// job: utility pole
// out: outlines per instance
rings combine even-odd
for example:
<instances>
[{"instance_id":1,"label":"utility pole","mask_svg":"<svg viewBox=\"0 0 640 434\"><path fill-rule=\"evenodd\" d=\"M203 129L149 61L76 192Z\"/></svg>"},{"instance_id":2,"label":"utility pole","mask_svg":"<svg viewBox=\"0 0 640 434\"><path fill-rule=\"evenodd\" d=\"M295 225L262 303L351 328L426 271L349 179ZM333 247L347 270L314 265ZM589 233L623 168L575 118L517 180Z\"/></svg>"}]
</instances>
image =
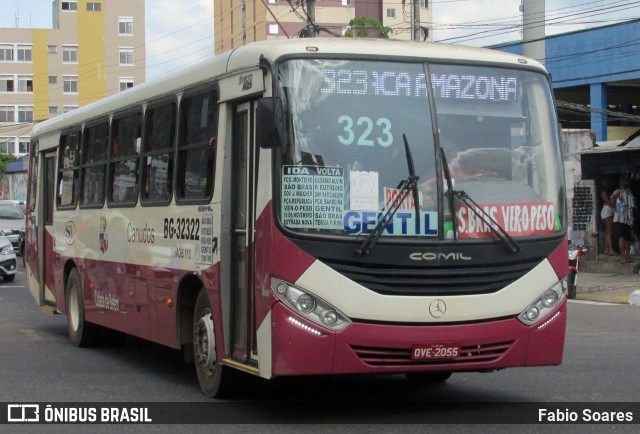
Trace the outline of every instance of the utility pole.
<instances>
[{"instance_id":1,"label":"utility pole","mask_svg":"<svg viewBox=\"0 0 640 434\"><path fill-rule=\"evenodd\" d=\"M545 0L523 0L520 9L523 13L523 54L528 57L534 58L544 64L545 62Z\"/></svg>"},{"instance_id":2,"label":"utility pole","mask_svg":"<svg viewBox=\"0 0 640 434\"><path fill-rule=\"evenodd\" d=\"M307 0L307 15L308 19L307 30L307 37L317 37L316 31L315 22L315 0Z\"/></svg>"},{"instance_id":3,"label":"utility pole","mask_svg":"<svg viewBox=\"0 0 640 434\"><path fill-rule=\"evenodd\" d=\"M417 41L421 39L420 15L420 5L419 0L413 0L412 11L412 40Z\"/></svg>"},{"instance_id":4,"label":"utility pole","mask_svg":"<svg viewBox=\"0 0 640 434\"><path fill-rule=\"evenodd\" d=\"M241 21L242 41L242 46L246 45L246 4L245 0L241 0Z\"/></svg>"}]
</instances>

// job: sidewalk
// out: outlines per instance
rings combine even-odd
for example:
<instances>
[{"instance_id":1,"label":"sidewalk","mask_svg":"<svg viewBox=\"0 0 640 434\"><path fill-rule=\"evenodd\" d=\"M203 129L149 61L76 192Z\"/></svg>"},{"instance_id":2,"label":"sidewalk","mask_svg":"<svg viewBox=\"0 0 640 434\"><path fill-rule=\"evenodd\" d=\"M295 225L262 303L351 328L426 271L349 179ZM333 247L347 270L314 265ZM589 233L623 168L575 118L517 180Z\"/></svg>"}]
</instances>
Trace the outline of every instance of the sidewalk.
<instances>
[{"instance_id":1,"label":"sidewalk","mask_svg":"<svg viewBox=\"0 0 640 434\"><path fill-rule=\"evenodd\" d=\"M578 274L576 299L603 302L628 304L630 294L635 291L640 289L640 274L626 273L598 273L584 272L580 271Z\"/></svg>"}]
</instances>

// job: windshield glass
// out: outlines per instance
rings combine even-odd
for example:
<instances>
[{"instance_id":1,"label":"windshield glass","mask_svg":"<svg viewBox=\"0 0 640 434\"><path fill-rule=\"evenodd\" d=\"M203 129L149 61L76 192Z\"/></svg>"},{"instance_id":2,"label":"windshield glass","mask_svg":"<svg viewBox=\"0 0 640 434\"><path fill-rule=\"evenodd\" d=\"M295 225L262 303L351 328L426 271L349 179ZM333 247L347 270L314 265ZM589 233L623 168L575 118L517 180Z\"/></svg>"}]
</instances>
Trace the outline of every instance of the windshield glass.
<instances>
[{"instance_id":1,"label":"windshield glass","mask_svg":"<svg viewBox=\"0 0 640 434\"><path fill-rule=\"evenodd\" d=\"M369 234L399 193L398 185L410 176L403 137L407 139L418 179L418 208L414 202L414 194L408 194L382 233L382 237L409 237L445 238L452 225L447 205L442 200L443 183L436 170L436 151L441 143L449 160L455 190L462 188L492 215L502 212L504 219L498 222L528 219L545 229L526 232L513 225L506 229L515 236L555 232L563 193L556 125L548 82L543 75L529 72L451 65L430 65L429 72L432 93L428 95L424 64L320 59L297 59L280 64L278 77L286 95L289 120L289 147L283 150L278 181L280 221L285 228L302 233L353 236ZM491 237L493 232L480 230L484 222L476 222L462 203L455 203L460 237ZM439 135L434 133L429 98L434 98ZM466 167L469 161L477 162L479 167ZM555 223L549 230L547 218ZM415 224L417 207L419 224Z\"/></svg>"}]
</instances>

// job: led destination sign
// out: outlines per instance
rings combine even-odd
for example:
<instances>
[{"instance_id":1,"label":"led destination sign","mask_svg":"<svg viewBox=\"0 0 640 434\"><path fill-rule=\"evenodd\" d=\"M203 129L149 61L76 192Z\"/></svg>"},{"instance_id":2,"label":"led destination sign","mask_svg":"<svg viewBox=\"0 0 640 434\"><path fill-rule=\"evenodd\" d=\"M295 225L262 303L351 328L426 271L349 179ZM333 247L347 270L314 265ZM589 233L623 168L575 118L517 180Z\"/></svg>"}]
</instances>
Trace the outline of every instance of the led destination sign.
<instances>
[{"instance_id":1,"label":"led destination sign","mask_svg":"<svg viewBox=\"0 0 640 434\"><path fill-rule=\"evenodd\" d=\"M425 74L412 74L408 72L346 69L325 67L320 70L324 76L324 86L320 89L321 93L329 94L413 97L427 97ZM512 102L517 101L518 78L516 76L483 74L439 74L433 73L431 77L432 89L436 98L463 100L476 100L506 102Z\"/></svg>"}]
</instances>

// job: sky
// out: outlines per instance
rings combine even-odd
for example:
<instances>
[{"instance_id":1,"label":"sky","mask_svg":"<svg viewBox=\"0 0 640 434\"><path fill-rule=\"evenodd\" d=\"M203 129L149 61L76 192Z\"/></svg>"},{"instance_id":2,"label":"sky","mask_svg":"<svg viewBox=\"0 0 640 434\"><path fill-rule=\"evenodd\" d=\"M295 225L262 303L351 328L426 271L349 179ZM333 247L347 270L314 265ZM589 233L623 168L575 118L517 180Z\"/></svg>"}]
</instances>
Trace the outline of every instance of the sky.
<instances>
[{"instance_id":1,"label":"sky","mask_svg":"<svg viewBox=\"0 0 640 434\"><path fill-rule=\"evenodd\" d=\"M130 0L135 1L145 1L146 17L146 32L147 80L185 65L213 52L213 0ZM431 0L430 4L433 10L432 34L435 41L483 46L518 40L522 37L519 27L522 22L520 8L521 0ZM640 1L618 0L546 0L546 35L617 23L623 20L640 18ZM51 0L0 0L3 12L0 16L0 27L16 28L16 13L19 5L19 28L52 28Z\"/></svg>"}]
</instances>

